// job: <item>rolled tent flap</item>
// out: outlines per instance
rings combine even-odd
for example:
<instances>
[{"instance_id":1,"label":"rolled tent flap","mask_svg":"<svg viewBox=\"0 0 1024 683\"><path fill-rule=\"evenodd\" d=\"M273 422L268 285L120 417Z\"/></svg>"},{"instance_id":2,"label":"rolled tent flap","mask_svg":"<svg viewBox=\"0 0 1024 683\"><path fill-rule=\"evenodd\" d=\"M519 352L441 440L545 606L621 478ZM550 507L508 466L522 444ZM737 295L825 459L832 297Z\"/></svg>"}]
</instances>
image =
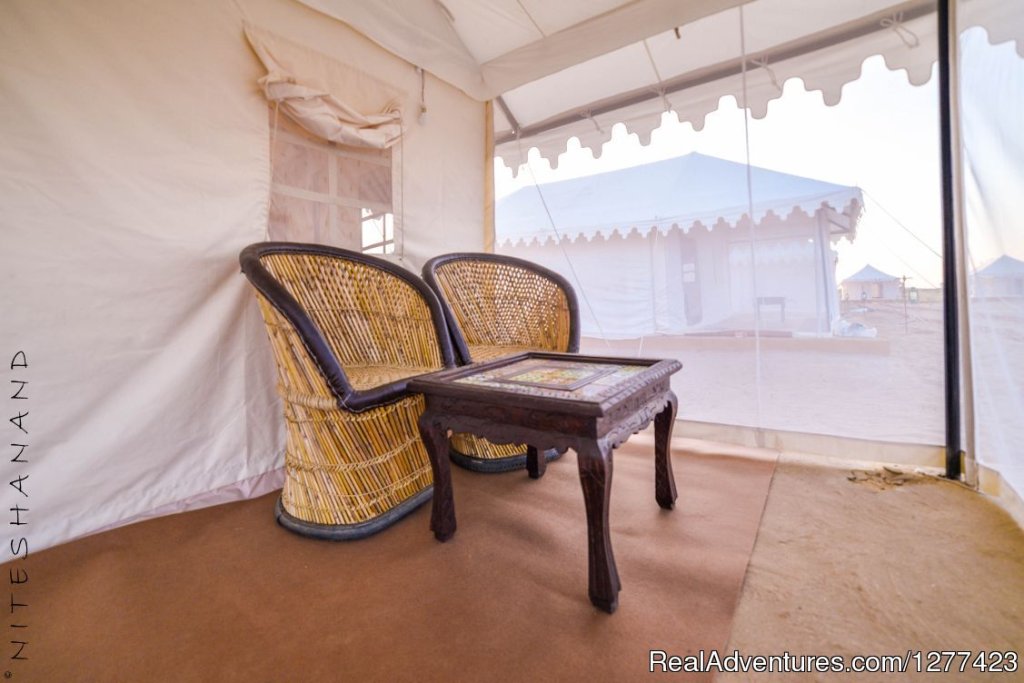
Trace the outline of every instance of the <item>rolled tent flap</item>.
<instances>
[{"instance_id":1,"label":"rolled tent flap","mask_svg":"<svg viewBox=\"0 0 1024 683\"><path fill-rule=\"evenodd\" d=\"M402 137L402 115L397 99L388 100L378 112L363 114L357 107L342 100L340 96L310 77L295 75L273 55L266 39L251 27L246 27L246 36L254 51L268 71L258 82L266 98L309 133L328 141L354 147L385 149L397 143Z\"/></svg>"},{"instance_id":2,"label":"rolled tent flap","mask_svg":"<svg viewBox=\"0 0 1024 683\"><path fill-rule=\"evenodd\" d=\"M296 81L294 76L272 71L258 81L268 101L278 104L281 110L306 130L316 136L332 142L351 146L384 149L393 145L402 137L401 112L396 108L377 114L364 115L351 108L323 89Z\"/></svg>"}]
</instances>

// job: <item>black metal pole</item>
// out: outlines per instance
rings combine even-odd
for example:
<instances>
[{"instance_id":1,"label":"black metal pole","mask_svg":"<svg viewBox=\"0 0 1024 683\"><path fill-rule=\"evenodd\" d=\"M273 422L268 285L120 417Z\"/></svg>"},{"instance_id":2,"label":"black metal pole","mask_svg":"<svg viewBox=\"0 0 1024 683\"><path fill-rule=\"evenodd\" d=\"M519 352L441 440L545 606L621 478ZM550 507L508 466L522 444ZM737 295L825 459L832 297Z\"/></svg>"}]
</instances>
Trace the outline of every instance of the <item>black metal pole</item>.
<instances>
[{"instance_id":1,"label":"black metal pole","mask_svg":"<svg viewBox=\"0 0 1024 683\"><path fill-rule=\"evenodd\" d=\"M954 186L951 84L950 5L954 0L938 0L937 14L938 28L938 54L942 203L943 300L944 306L945 415L946 447L946 477L959 480L961 474L961 421L959 323L956 245L956 235L954 225Z\"/></svg>"}]
</instances>

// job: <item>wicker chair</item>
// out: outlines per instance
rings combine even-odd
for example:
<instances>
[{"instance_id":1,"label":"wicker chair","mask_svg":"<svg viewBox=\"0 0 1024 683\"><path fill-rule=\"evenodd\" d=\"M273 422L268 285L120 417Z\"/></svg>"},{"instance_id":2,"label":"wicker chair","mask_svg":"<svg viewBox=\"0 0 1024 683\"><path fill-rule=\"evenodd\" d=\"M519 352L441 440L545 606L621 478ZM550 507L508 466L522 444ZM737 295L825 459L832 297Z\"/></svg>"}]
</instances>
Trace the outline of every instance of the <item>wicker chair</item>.
<instances>
[{"instance_id":1,"label":"wicker chair","mask_svg":"<svg viewBox=\"0 0 1024 683\"><path fill-rule=\"evenodd\" d=\"M436 257L428 261L423 268L423 277L440 299L460 364L485 361L505 355L531 350L577 352L579 348L579 310L576 295L570 283L559 274L523 259L484 253L455 253ZM526 446L522 444L495 444L473 434L460 433L452 435L450 443L451 458L456 464L476 471L499 472L522 468L526 463ZM558 457L560 453L548 451L548 461Z\"/></svg>"},{"instance_id":2,"label":"wicker chair","mask_svg":"<svg viewBox=\"0 0 1024 683\"><path fill-rule=\"evenodd\" d=\"M361 538L386 528L432 497L432 471L416 423L425 406L422 395L407 393L408 378L456 364L439 301L420 279L396 265L358 253L317 245L267 242L250 245L239 255L242 270L254 287L275 355L286 424L285 482L276 513L281 525L303 535L333 539Z\"/></svg>"}]
</instances>

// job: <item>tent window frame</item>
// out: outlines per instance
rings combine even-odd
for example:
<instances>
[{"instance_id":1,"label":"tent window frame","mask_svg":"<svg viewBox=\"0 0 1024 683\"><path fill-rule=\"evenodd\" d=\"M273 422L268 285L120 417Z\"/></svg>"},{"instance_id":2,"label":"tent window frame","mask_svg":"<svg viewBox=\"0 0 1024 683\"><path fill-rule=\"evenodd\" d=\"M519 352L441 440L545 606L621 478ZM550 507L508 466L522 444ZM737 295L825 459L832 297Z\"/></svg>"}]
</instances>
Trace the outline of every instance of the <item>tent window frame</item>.
<instances>
[{"instance_id":1,"label":"tent window frame","mask_svg":"<svg viewBox=\"0 0 1024 683\"><path fill-rule=\"evenodd\" d=\"M399 204L401 142L386 150L359 149L315 138L270 105L270 202L267 233L269 239L324 244L376 255L394 254L401 243L400 211L395 209ZM373 221L382 226L375 235L371 227Z\"/></svg>"}]
</instances>

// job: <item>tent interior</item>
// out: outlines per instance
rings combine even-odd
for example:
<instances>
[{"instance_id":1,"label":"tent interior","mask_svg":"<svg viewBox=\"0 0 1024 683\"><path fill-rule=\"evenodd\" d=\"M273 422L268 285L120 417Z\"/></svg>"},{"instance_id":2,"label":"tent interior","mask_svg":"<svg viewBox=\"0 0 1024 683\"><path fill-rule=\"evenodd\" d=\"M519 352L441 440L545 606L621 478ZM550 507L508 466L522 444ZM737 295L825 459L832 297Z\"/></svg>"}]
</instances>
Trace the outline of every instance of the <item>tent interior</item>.
<instances>
[{"instance_id":1,"label":"tent interior","mask_svg":"<svg viewBox=\"0 0 1024 683\"><path fill-rule=\"evenodd\" d=\"M958 679L1015 673L1024 635L1024 359L1024 203L1024 6L997 0L693 0L184 0L173 2L7 0L0 7L0 275L4 290L0 344L7 390L4 438L11 618L0 644L6 678L42 680L629 680L655 672L654 654L905 655L904 666L926 665L930 651L970 651ZM274 358L253 290L238 270L241 249L266 240L322 244L368 254L418 274L428 258L453 252L493 252L527 258L564 276L580 298L581 351L604 356L677 359L684 366L670 381L679 400L671 451L680 497L672 513L653 504L652 434L641 432L616 451L611 526L623 587L620 609L609 617L586 600L587 530L573 452L551 463L540 482L518 472L483 474L452 468L461 531L445 545L430 538L428 504L374 537L343 543L299 537L274 523L274 502L283 484L286 431Z\"/></svg>"}]
</instances>

